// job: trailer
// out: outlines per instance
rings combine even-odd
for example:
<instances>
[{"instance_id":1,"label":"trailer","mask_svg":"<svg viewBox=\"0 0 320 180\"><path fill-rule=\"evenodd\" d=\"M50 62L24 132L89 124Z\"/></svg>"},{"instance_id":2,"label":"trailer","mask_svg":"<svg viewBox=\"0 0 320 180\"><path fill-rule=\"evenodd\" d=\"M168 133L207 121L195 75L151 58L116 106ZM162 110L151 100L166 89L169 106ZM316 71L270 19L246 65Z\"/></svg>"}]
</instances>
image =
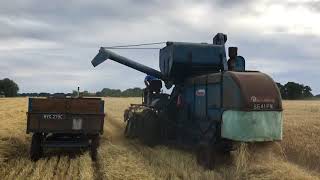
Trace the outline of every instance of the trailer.
<instances>
[{"instance_id":1,"label":"trailer","mask_svg":"<svg viewBox=\"0 0 320 180\"><path fill-rule=\"evenodd\" d=\"M32 137L30 151L30 156L31 160L36 161L43 155L43 150L46 148L90 148L92 160L96 160L97 156L97 150L99 143L100 136L103 132L104 120L105 116L104 109L104 101L99 98L29 98L29 102L27 116L27 134L32 133Z\"/></svg>"}]
</instances>

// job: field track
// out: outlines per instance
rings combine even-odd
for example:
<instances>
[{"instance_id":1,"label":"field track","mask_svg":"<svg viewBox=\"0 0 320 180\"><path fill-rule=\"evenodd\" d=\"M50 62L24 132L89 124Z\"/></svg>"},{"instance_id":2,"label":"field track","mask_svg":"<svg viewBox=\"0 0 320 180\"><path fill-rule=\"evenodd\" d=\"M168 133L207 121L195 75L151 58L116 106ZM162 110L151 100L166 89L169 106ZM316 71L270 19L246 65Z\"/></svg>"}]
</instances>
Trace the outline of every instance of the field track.
<instances>
[{"instance_id":1,"label":"field track","mask_svg":"<svg viewBox=\"0 0 320 180\"><path fill-rule=\"evenodd\" d=\"M205 170L197 165L194 153L163 146L158 146L154 148L149 148L141 145L137 140L126 140L123 136L123 110L131 103L139 103L141 98L105 98L107 115L104 128L104 133L101 139L101 145L98 150L99 154L97 162L92 162L88 152L83 150L76 151L64 151L60 150L46 151L44 157L34 164L28 158L31 135L26 135L26 122L27 98L0 98L0 179L320 179L320 101L284 101L284 138L282 142L253 145L242 145L238 151L233 153L230 162L223 163L213 171Z\"/></svg>"}]
</instances>

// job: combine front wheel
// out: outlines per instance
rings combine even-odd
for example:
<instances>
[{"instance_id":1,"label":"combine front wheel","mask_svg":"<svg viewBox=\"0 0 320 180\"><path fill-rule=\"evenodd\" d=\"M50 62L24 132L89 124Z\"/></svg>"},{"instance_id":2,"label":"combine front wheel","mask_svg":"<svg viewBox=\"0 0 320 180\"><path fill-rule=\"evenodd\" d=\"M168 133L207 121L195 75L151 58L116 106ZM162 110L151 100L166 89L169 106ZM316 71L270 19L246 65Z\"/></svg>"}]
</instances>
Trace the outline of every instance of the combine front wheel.
<instances>
[{"instance_id":1,"label":"combine front wheel","mask_svg":"<svg viewBox=\"0 0 320 180\"><path fill-rule=\"evenodd\" d=\"M160 129L158 119L158 117L155 111L151 109L146 109L144 113L143 121L143 135L142 140L145 145L152 147L158 144L159 144Z\"/></svg>"},{"instance_id":2,"label":"combine front wheel","mask_svg":"<svg viewBox=\"0 0 320 180\"><path fill-rule=\"evenodd\" d=\"M133 119L129 119L128 121L127 119L127 122L124 134L125 134L125 137L129 138L133 138L135 133L134 130L135 132L134 126L134 122L133 122L134 120Z\"/></svg>"}]
</instances>

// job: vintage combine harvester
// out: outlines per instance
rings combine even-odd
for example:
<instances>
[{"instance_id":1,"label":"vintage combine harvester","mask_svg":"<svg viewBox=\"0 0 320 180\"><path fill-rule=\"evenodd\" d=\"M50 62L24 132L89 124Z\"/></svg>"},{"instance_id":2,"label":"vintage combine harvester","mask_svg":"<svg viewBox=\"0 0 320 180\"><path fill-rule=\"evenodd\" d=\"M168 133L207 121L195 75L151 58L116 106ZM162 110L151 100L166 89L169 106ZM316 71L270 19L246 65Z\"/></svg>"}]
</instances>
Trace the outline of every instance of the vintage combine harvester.
<instances>
[{"instance_id":1,"label":"vintage combine harvester","mask_svg":"<svg viewBox=\"0 0 320 180\"><path fill-rule=\"evenodd\" d=\"M229 47L230 58L227 62L225 47L227 36L219 32L213 39L213 44L199 43L167 42L165 47L160 50L159 64L161 72L114 53L105 48L101 47L99 52L92 61L94 67L106 60L110 59L159 79L151 81L149 86L146 90L144 100L141 105L132 105L124 112L124 119L126 123L125 136L129 138L139 138L147 145L152 146L162 143L172 143L185 146L196 147L198 162L208 167L213 167L217 153L225 153L234 150L236 142L260 142L282 140L282 105L280 93L274 81L266 74L256 71L245 71L245 58L237 55L237 47ZM162 84L161 79L167 88L174 86L171 94L161 93Z\"/></svg>"}]
</instances>

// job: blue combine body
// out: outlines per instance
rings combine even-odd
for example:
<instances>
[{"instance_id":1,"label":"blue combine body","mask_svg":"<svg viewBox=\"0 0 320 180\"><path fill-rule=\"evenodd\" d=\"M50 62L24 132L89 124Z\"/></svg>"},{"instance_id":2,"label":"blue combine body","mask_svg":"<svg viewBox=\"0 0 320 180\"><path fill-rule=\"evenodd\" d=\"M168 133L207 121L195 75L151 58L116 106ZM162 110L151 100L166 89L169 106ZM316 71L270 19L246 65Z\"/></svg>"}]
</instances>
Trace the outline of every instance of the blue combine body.
<instances>
[{"instance_id":1,"label":"blue combine body","mask_svg":"<svg viewBox=\"0 0 320 180\"><path fill-rule=\"evenodd\" d=\"M159 63L160 71L156 70L114 53L102 47L96 57L91 61L95 67L106 60L110 59L160 79L152 81L145 90L143 103L139 105L132 105L124 112L124 119L127 124L124 135L129 138L139 138L147 145L152 146L162 143L172 143L196 147L200 161L205 160L207 166L213 163L212 152L228 152L235 149L237 142L255 142L274 141L282 139L282 105L280 93L274 81L266 74L256 71L245 71L245 59L241 56L237 56L237 47L229 47L229 60L227 60L225 46L227 36L219 32L213 39L213 44L201 43L167 42L167 46L160 50ZM161 93L162 84L161 79L165 84L166 88L174 87L171 94Z\"/></svg>"}]
</instances>

